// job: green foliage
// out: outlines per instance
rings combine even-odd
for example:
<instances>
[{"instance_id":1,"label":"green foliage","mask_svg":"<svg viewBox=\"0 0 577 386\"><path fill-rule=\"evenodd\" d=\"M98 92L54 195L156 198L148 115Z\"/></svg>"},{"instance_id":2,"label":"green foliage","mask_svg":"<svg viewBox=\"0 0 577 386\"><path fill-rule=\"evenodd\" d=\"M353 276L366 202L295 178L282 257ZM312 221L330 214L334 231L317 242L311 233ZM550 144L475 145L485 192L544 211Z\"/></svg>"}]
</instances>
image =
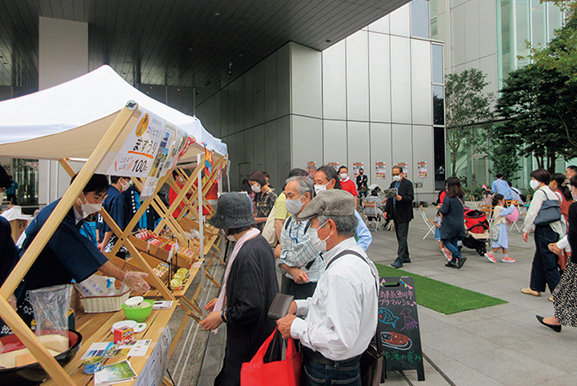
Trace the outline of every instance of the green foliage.
<instances>
[{"instance_id":1,"label":"green foliage","mask_svg":"<svg viewBox=\"0 0 577 386\"><path fill-rule=\"evenodd\" d=\"M568 78L556 70L548 70L538 65L534 64L509 73L509 77L505 80L497 106L497 112L508 121L504 125L497 129L507 141L516 144L519 156L535 156L539 166L554 173L556 159L560 157L567 159L572 158L577 154L577 112L577 83L567 82Z\"/></svg>"},{"instance_id":2,"label":"green foliage","mask_svg":"<svg viewBox=\"0 0 577 386\"><path fill-rule=\"evenodd\" d=\"M452 176L456 176L457 170L474 154L485 151L487 141L483 131L491 125L491 121L493 116L491 106L494 96L483 92L484 87L489 84L485 82L486 74L477 69L469 69L457 74L448 74L445 86L446 119L447 135L447 146L451 160Z\"/></svg>"},{"instance_id":3,"label":"green foliage","mask_svg":"<svg viewBox=\"0 0 577 386\"><path fill-rule=\"evenodd\" d=\"M519 157L518 141L517 141L512 138L503 136L499 126L491 130L491 144L488 151L488 156L493 165L492 169L489 171L494 175L498 173L502 174L505 181L513 181L517 179L516 175L518 171L522 170L522 167L518 161Z\"/></svg>"}]
</instances>

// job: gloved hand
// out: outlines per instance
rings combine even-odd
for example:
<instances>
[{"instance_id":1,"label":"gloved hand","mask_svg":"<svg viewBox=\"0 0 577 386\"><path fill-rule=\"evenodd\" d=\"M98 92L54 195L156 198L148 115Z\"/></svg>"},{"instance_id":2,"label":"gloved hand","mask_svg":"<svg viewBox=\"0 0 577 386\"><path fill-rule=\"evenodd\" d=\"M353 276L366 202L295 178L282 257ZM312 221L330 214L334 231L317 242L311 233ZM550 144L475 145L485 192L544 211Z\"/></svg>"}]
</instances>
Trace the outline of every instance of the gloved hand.
<instances>
[{"instance_id":1,"label":"gloved hand","mask_svg":"<svg viewBox=\"0 0 577 386\"><path fill-rule=\"evenodd\" d=\"M123 283L127 285L131 289L135 291L143 293L151 289L148 283L144 279L149 275L145 273L133 271L130 271L126 273Z\"/></svg>"}]
</instances>

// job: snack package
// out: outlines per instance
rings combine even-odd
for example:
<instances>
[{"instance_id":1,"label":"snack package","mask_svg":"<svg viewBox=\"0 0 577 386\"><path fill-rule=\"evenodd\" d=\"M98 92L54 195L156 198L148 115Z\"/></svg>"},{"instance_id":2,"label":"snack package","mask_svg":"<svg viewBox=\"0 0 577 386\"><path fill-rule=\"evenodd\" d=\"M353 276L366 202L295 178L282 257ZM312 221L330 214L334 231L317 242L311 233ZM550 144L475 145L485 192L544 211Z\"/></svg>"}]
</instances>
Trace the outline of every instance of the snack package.
<instances>
[{"instance_id":1,"label":"snack package","mask_svg":"<svg viewBox=\"0 0 577 386\"><path fill-rule=\"evenodd\" d=\"M37 336L48 335L60 335L64 337L68 340L68 313L70 306L72 287L70 284L66 284L36 289L29 291L30 302L33 306L34 316L37 325L35 332Z\"/></svg>"}]
</instances>

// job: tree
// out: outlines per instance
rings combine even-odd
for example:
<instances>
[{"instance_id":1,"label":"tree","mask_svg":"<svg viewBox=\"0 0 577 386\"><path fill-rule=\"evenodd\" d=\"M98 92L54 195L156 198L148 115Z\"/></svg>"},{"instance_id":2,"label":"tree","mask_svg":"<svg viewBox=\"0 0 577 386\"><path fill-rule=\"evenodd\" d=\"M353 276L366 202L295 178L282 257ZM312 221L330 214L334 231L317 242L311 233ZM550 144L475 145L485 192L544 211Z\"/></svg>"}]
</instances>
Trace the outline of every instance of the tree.
<instances>
[{"instance_id":1,"label":"tree","mask_svg":"<svg viewBox=\"0 0 577 386\"><path fill-rule=\"evenodd\" d=\"M519 158L519 153L518 142L502 135L499 131L499 127L491 129L491 143L488 152L488 157L492 162L493 166L491 172L495 174L499 173L503 175L503 179L511 182L517 179L516 175L518 171L522 170L522 165L518 162Z\"/></svg>"},{"instance_id":2,"label":"tree","mask_svg":"<svg viewBox=\"0 0 577 386\"><path fill-rule=\"evenodd\" d=\"M445 86L447 145L450 154L452 170L452 176L456 176L458 170L474 154L485 151L487 140L486 136L482 135L483 130L491 126L492 116L491 104L495 97L490 93L486 94L482 91L489 83L485 82L486 74L477 69L467 69L458 74L448 74Z\"/></svg>"}]
</instances>

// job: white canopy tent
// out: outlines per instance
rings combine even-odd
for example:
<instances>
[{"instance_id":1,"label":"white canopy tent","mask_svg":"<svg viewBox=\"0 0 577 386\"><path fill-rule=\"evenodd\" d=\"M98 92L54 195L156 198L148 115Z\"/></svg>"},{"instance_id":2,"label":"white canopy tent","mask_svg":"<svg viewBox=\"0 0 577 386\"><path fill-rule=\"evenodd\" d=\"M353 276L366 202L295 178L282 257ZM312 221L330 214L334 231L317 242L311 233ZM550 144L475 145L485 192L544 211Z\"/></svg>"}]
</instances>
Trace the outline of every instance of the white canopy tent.
<instances>
[{"instance_id":1,"label":"white canopy tent","mask_svg":"<svg viewBox=\"0 0 577 386\"><path fill-rule=\"evenodd\" d=\"M203 142L208 149L223 155L227 155L227 148L224 143L207 132L197 118L182 113L147 96L130 85L109 66L103 66L87 74L51 88L18 98L0 102L0 156L20 158L33 158L57 160L63 157L74 158L88 158L121 110L129 100L134 100L143 108L151 111L185 131L197 140L181 161L192 161L194 155L204 150Z\"/></svg>"}]
</instances>

